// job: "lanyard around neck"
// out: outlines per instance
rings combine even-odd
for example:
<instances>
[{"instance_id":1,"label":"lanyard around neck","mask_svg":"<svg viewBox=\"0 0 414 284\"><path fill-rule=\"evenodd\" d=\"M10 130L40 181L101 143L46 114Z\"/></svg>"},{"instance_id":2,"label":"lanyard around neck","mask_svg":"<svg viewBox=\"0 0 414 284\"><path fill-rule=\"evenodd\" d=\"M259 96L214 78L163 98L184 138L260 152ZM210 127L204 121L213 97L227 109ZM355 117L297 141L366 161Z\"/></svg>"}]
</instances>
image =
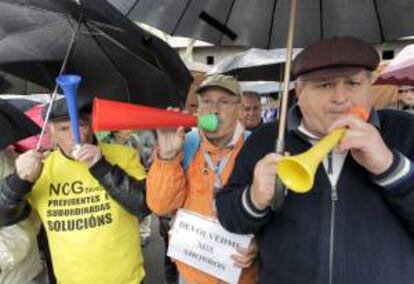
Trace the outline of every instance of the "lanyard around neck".
<instances>
[{"instance_id":1,"label":"lanyard around neck","mask_svg":"<svg viewBox=\"0 0 414 284\"><path fill-rule=\"evenodd\" d=\"M225 159L218 159L218 160L217 164L214 164L210 156L207 152L203 150L203 154L206 162L211 170L213 171L215 179L214 182L214 192L217 193L222 187L221 179L221 175L229 160L232 151L229 152L224 158Z\"/></svg>"}]
</instances>

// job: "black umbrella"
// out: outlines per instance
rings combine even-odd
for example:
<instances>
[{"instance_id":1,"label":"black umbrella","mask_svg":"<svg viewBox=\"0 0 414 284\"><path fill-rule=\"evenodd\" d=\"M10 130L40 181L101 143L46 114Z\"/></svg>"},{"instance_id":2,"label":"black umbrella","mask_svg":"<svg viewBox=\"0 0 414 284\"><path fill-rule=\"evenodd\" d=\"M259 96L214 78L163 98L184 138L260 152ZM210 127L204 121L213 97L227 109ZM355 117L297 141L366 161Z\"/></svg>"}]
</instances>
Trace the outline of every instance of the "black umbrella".
<instances>
[{"instance_id":1,"label":"black umbrella","mask_svg":"<svg viewBox=\"0 0 414 284\"><path fill-rule=\"evenodd\" d=\"M79 92L80 96L85 94L104 97L110 99L161 107L183 105L192 79L191 75L175 51L160 39L142 30L104 0L79 0L80 4L70 0L0 0L0 76L3 75L3 82L0 86L0 93L11 93L14 87L22 89L22 83L27 84L26 93L34 92L31 88L44 88L51 92L55 86L55 80L64 64L64 73L75 73L84 77ZM67 63L63 64L67 54Z\"/></svg>"},{"instance_id":2,"label":"black umbrella","mask_svg":"<svg viewBox=\"0 0 414 284\"><path fill-rule=\"evenodd\" d=\"M22 76L16 76L9 72L15 72L10 70L8 72L0 70L0 93L7 94L29 94L27 93L36 94L41 94L50 93L50 88L39 85L34 82L29 81ZM22 70L16 72L21 74ZM28 78L28 76L25 77Z\"/></svg>"},{"instance_id":3,"label":"black umbrella","mask_svg":"<svg viewBox=\"0 0 414 284\"><path fill-rule=\"evenodd\" d=\"M0 149L3 149L9 145L26 138L39 134L41 129L29 118L22 112L11 104L4 100L0 99Z\"/></svg>"},{"instance_id":4,"label":"black umbrella","mask_svg":"<svg viewBox=\"0 0 414 284\"><path fill-rule=\"evenodd\" d=\"M145 23L160 29L171 35L183 36L203 40L216 45L231 45L268 48L286 47L286 39L290 0L263 0L259 1L233 0L205 0L201 1L191 0L108 0L133 20ZM385 41L396 40L401 37L413 35L414 31L413 19L414 1L408 0L331 0L327 1L317 0L303 0L298 2L297 27L293 46L298 47L306 47L311 41L338 36L354 36L372 43L380 43Z\"/></svg>"}]
</instances>

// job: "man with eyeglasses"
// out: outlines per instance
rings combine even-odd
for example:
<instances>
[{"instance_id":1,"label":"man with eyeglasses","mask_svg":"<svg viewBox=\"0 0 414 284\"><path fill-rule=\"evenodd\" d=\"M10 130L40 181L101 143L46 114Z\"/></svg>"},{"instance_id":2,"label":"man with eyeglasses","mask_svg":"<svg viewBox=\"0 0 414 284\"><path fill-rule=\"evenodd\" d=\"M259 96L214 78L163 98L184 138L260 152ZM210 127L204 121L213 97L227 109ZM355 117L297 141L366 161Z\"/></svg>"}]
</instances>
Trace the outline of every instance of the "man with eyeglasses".
<instances>
[{"instance_id":1,"label":"man with eyeglasses","mask_svg":"<svg viewBox=\"0 0 414 284\"><path fill-rule=\"evenodd\" d=\"M242 92L240 86L234 77L222 75L214 75L207 78L200 86L197 92L199 97L198 115L215 114L218 119L218 128L214 131L196 130L185 135L183 127L175 130L158 130L159 147L147 178L147 202L152 211L159 215L164 215L176 212L179 207L215 219L216 212L214 202L215 194L220 191L230 175L237 155L247 136L242 126L238 121ZM249 248L238 250L239 254L233 256L236 266L246 269L242 273L239 283L257 283L257 274L256 265L252 266L257 255L257 244L253 241ZM176 261L180 276L180 283L221 283L218 279L184 263Z\"/></svg>"}]
</instances>

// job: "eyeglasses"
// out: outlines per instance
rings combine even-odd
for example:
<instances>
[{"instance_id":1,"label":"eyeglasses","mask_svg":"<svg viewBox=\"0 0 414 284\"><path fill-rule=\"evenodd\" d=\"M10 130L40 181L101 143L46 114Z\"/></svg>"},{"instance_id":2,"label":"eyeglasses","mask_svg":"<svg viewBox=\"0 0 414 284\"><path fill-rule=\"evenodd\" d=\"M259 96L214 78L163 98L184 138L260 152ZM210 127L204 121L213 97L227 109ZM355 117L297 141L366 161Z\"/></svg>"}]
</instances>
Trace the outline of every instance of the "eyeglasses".
<instances>
[{"instance_id":1,"label":"eyeglasses","mask_svg":"<svg viewBox=\"0 0 414 284\"><path fill-rule=\"evenodd\" d=\"M202 108L210 108L211 110L212 106L214 106L219 110L227 110L231 108L232 106L240 103L240 100L235 101L224 99L216 101L216 102L212 100L206 98L202 98L200 99L199 100L199 107Z\"/></svg>"}]
</instances>

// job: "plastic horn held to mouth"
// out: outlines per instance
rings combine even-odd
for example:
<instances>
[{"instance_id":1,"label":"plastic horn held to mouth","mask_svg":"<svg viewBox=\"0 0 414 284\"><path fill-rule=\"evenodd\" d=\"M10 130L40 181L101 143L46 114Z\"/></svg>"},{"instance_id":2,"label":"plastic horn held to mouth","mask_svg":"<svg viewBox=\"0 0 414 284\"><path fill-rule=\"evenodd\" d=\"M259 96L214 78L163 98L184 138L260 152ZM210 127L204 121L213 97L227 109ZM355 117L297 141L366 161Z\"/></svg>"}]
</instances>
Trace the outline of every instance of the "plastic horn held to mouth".
<instances>
[{"instance_id":1,"label":"plastic horn held to mouth","mask_svg":"<svg viewBox=\"0 0 414 284\"><path fill-rule=\"evenodd\" d=\"M324 137L309 150L299 155L283 157L278 163L277 168L277 173L279 178L286 187L291 190L298 193L305 193L311 190L314 183L314 177L320 163L324 158L337 144L342 138L346 132L346 128L339 128ZM348 112L356 115L362 120L367 121L369 117L369 113L364 109L360 107L354 107Z\"/></svg>"},{"instance_id":2,"label":"plastic horn held to mouth","mask_svg":"<svg viewBox=\"0 0 414 284\"><path fill-rule=\"evenodd\" d=\"M79 123L77 105L77 91L80 84L82 80L81 76L73 74L66 74L57 76L56 81L59 86L63 91L66 99L71 125L72 130L74 138L75 145L80 145L81 141L79 127Z\"/></svg>"},{"instance_id":3,"label":"plastic horn held to mouth","mask_svg":"<svg viewBox=\"0 0 414 284\"><path fill-rule=\"evenodd\" d=\"M197 126L205 130L212 132L216 130L218 126L218 119L216 115L214 114L208 114L204 115L200 115L197 117L198 121Z\"/></svg>"},{"instance_id":4,"label":"plastic horn held to mouth","mask_svg":"<svg viewBox=\"0 0 414 284\"><path fill-rule=\"evenodd\" d=\"M211 114L196 116L189 114L146 106L126 103L95 98L93 103L92 118L92 125L95 132L102 131L130 130L137 129L151 129L184 127L188 128L197 126L208 131L216 131L218 124L218 119L216 115Z\"/></svg>"}]
</instances>

